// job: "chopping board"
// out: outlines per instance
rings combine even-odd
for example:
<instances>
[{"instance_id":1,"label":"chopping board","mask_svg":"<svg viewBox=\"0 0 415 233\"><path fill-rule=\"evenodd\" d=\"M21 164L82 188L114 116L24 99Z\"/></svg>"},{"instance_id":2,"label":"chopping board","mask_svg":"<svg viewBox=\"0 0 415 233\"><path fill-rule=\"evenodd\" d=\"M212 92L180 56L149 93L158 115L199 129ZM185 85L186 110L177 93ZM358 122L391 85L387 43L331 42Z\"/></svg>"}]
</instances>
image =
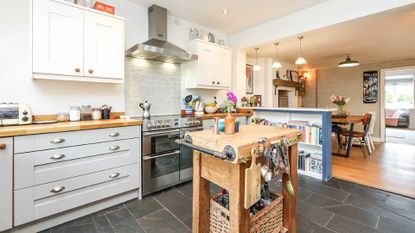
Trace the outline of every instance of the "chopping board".
<instances>
[{"instance_id":1,"label":"chopping board","mask_svg":"<svg viewBox=\"0 0 415 233\"><path fill-rule=\"evenodd\" d=\"M245 192L244 207L247 209L260 200L260 196L261 176L261 165L256 163L256 155L255 150L251 150L251 164L249 168L245 169Z\"/></svg>"}]
</instances>

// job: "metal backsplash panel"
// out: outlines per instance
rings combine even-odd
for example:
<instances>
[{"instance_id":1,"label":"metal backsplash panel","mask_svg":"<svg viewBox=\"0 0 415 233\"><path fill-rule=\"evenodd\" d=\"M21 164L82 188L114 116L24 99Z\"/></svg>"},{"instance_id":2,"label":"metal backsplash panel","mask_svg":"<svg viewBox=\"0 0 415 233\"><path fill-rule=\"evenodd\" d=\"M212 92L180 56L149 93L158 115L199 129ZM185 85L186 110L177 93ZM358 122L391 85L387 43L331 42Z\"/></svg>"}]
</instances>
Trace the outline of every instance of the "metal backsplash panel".
<instances>
[{"instance_id":1,"label":"metal backsplash panel","mask_svg":"<svg viewBox=\"0 0 415 233\"><path fill-rule=\"evenodd\" d=\"M153 116L157 115L176 114L180 114L181 102L181 89L180 66L174 64L126 57L125 67L125 107L126 115L131 116L142 116L143 111L138 105L146 100L152 104L150 111Z\"/></svg>"}]
</instances>

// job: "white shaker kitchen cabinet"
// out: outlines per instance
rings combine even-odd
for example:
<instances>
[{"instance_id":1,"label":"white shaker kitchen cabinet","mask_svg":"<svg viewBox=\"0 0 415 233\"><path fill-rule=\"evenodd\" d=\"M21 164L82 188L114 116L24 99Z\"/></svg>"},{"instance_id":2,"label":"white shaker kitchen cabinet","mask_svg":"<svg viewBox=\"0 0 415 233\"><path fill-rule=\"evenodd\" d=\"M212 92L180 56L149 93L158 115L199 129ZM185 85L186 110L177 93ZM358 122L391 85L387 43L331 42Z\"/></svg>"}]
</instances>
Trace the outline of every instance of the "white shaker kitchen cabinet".
<instances>
[{"instance_id":1,"label":"white shaker kitchen cabinet","mask_svg":"<svg viewBox=\"0 0 415 233\"><path fill-rule=\"evenodd\" d=\"M190 42L188 47L189 51L198 55L198 60L184 64L183 66L185 82L185 87L188 88L215 89L229 89L231 85L232 55L230 48L200 40L194 40Z\"/></svg>"},{"instance_id":2,"label":"white shaker kitchen cabinet","mask_svg":"<svg viewBox=\"0 0 415 233\"><path fill-rule=\"evenodd\" d=\"M79 76L83 76L83 10L78 8L69 6L61 3L49 0L35 0L33 3L33 72L38 73L64 75Z\"/></svg>"},{"instance_id":3,"label":"white shaker kitchen cabinet","mask_svg":"<svg viewBox=\"0 0 415 233\"><path fill-rule=\"evenodd\" d=\"M125 58L124 37L124 21L120 19L97 13L88 11L85 11L84 18L84 42L85 46L84 53L84 75L88 77L123 79L124 77L124 56Z\"/></svg>"},{"instance_id":4,"label":"white shaker kitchen cabinet","mask_svg":"<svg viewBox=\"0 0 415 233\"><path fill-rule=\"evenodd\" d=\"M13 198L12 197L13 179L12 175L13 175L13 138L0 138L0 211L0 232L7 230L12 228L12 218L13 214L12 209Z\"/></svg>"}]
</instances>

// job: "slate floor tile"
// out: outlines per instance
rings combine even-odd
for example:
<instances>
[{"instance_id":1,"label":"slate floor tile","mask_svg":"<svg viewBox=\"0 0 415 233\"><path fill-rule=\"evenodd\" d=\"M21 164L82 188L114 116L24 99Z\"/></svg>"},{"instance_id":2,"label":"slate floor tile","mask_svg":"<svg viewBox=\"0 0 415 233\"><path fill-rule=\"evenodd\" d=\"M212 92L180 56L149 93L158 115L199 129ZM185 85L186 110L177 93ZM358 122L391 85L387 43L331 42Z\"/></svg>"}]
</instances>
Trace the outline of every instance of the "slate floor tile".
<instances>
[{"instance_id":1,"label":"slate floor tile","mask_svg":"<svg viewBox=\"0 0 415 233\"><path fill-rule=\"evenodd\" d=\"M300 215L308 219L308 220L316 223L323 226L327 224L328 221L332 218L334 214L331 212L327 210L308 203L304 201L298 201L297 212Z\"/></svg>"},{"instance_id":2,"label":"slate floor tile","mask_svg":"<svg viewBox=\"0 0 415 233\"><path fill-rule=\"evenodd\" d=\"M167 211L167 210L163 209L148 215L138 220L138 221L143 228L144 228L145 232L150 233L189 233L192 231L180 222L172 215Z\"/></svg>"},{"instance_id":3,"label":"slate floor tile","mask_svg":"<svg viewBox=\"0 0 415 233\"><path fill-rule=\"evenodd\" d=\"M116 205L105 209L92 214L94 216L99 216L104 215L111 212L119 210L123 208L125 208L125 206L123 202L122 204Z\"/></svg>"},{"instance_id":4,"label":"slate floor tile","mask_svg":"<svg viewBox=\"0 0 415 233\"><path fill-rule=\"evenodd\" d=\"M59 225L50 229L51 233L71 233L75 232L90 233L97 233L97 230L94 223L92 218L91 215L87 215L87 216Z\"/></svg>"},{"instance_id":5,"label":"slate floor tile","mask_svg":"<svg viewBox=\"0 0 415 233\"><path fill-rule=\"evenodd\" d=\"M136 220L130 213L127 208L123 208L116 211L111 212L105 215L116 232L117 233L145 233L145 232L141 227L136 221Z\"/></svg>"},{"instance_id":6,"label":"slate floor tile","mask_svg":"<svg viewBox=\"0 0 415 233\"><path fill-rule=\"evenodd\" d=\"M166 192L157 193L154 197L165 207L181 220L183 221L191 217L192 215L192 203L191 198L190 198L186 196L174 189L170 189L172 190L164 191Z\"/></svg>"},{"instance_id":7,"label":"slate floor tile","mask_svg":"<svg viewBox=\"0 0 415 233\"><path fill-rule=\"evenodd\" d=\"M336 233L331 230L314 223L310 221L306 218L300 215L297 215L297 232L300 233Z\"/></svg>"},{"instance_id":8,"label":"slate floor tile","mask_svg":"<svg viewBox=\"0 0 415 233\"><path fill-rule=\"evenodd\" d=\"M389 232L398 233L406 233L415 232L415 222L411 224L409 223L405 224L389 218L381 217L378 226L378 231L382 233L391 233Z\"/></svg>"},{"instance_id":9,"label":"slate floor tile","mask_svg":"<svg viewBox=\"0 0 415 233\"><path fill-rule=\"evenodd\" d=\"M356 193L357 190L356 189L357 185L354 183L347 181L341 180L334 178L332 179L326 183L327 185L341 190L350 193Z\"/></svg>"},{"instance_id":10,"label":"slate floor tile","mask_svg":"<svg viewBox=\"0 0 415 233\"><path fill-rule=\"evenodd\" d=\"M326 207L340 205L342 204L342 202L334 200L318 194L314 193L312 193L306 200L307 203L312 204L319 207Z\"/></svg>"},{"instance_id":11,"label":"slate floor tile","mask_svg":"<svg viewBox=\"0 0 415 233\"><path fill-rule=\"evenodd\" d=\"M152 196L148 196L146 197L145 197L141 200L135 200L124 203L127 208L136 219L138 219L163 208Z\"/></svg>"},{"instance_id":12,"label":"slate floor tile","mask_svg":"<svg viewBox=\"0 0 415 233\"><path fill-rule=\"evenodd\" d=\"M370 212L360 209L350 205L343 205L341 206L330 207L326 207L324 208L328 210L344 217L351 219L357 222L359 222L365 225L374 229L376 227L379 220L379 216Z\"/></svg>"},{"instance_id":13,"label":"slate floor tile","mask_svg":"<svg viewBox=\"0 0 415 233\"><path fill-rule=\"evenodd\" d=\"M174 188L176 189L180 192L189 197L192 198L193 191L193 187L192 182L191 180L190 182L184 183L177 186Z\"/></svg>"},{"instance_id":14,"label":"slate floor tile","mask_svg":"<svg viewBox=\"0 0 415 233\"><path fill-rule=\"evenodd\" d=\"M371 200L372 203L380 203L385 201L387 197L387 194L379 190L374 189L359 185L357 185L356 188L356 193L360 196L369 200Z\"/></svg>"},{"instance_id":15,"label":"slate floor tile","mask_svg":"<svg viewBox=\"0 0 415 233\"><path fill-rule=\"evenodd\" d=\"M98 232L99 233L115 233L115 231L111 225L108 220L104 215L99 215L101 216L93 216L93 220L95 224L96 228Z\"/></svg>"},{"instance_id":16,"label":"slate floor tile","mask_svg":"<svg viewBox=\"0 0 415 233\"><path fill-rule=\"evenodd\" d=\"M376 231L375 230L368 227L359 223L346 218L341 216L335 215L330 221L327 225L327 228L339 233L373 233Z\"/></svg>"},{"instance_id":17,"label":"slate floor tile","mask_svg":"<svg viewBox=\"0 0 415 233\"><path fill-rule=\"evenodd\" d=\"M192 229L192 224L193 218L192 217L188 219L184 221L183 221L185 225L191 229Z\"/></svg>"},{"instance_id":18,"label":"slate floor tile","mask_svg":"<svg viewBox=\"0 0 415 233\"><path fill-rule=\"evenodd\" d=\"M322 182L312 178L301 178L303 179L298 179L298 183L299 187L303 188L303 189L311 191L325 196L338 201L342 201L350 194L348 193L340 190L326 185ZM304 176L299 176L302 177Z\"/></svg>"},{"instance_id":19,"label":"slate floor tile","mask_svg":"<svg viewBox=\"0 0 415 233\"><path fill-rule=\"evenodd\" d=\"M374 205L368 200L357 195L350 195L346 198L345 203L352 205L356 207L370 211L373 209Z\"/></svg>"}]
</instances>

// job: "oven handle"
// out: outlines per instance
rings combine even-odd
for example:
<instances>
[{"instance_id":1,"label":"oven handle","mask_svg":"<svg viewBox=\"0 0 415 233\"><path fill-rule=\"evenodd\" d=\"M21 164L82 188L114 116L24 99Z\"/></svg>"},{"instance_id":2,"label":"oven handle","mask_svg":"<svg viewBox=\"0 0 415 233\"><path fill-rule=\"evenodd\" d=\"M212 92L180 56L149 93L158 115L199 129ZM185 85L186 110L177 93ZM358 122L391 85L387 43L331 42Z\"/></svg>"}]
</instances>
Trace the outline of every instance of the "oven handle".
<instances>
[{"instance_id":1,"label":"oven handle","mask_svg":"<svg viewBox=\"0 0 415 233\"><path fill-rule=\"evenodd\" d=\"M181 131L179 130L172 130L170 131L154 132L145 132L144 131L143 136L151 136L164 135L172 133L178 133Z\"/></svg>"},{"instance_id":2,"label":"oven handle","mask_svg":"<svg viewBox=\"0 0 415 233\"><path fill-rule=\"evenodd\" d=\"M178 154L181 152L178 150L176 151L174 151L170 153L160 155L156 156L144 156L143 159L145 161L154 159L159 158L165 157L176 154Z\"/></svg>"},{"instance_id":3,"label":"oven handle","mask_svg":"<svg viewBox=\"0 0 415 233\"><path fill-rule=\"evenodd\" d=\"M204 127L202 126L198 127L190 128L183 128L182 131L184 131L186 134L187 132L200 131L204 129Z\"/></svg>"}]
</instances>

